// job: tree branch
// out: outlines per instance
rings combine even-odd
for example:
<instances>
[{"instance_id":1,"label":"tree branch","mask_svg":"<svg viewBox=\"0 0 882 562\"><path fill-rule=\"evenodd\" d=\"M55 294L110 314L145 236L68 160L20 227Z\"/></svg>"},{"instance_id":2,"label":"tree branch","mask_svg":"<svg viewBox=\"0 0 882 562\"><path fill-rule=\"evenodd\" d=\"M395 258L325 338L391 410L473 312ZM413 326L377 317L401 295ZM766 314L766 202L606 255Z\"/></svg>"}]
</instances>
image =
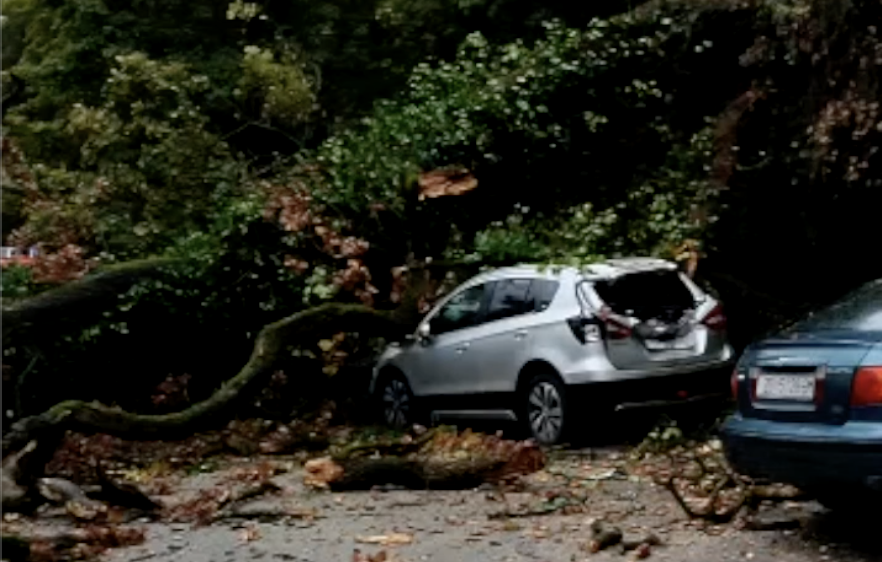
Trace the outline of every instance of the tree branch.
<instances>
[{"instance_id":1,"label":"tree branch","mask_svg":"<svg viewBox=\"0 0 882 562\"><path fill-rule=\"evenodd\" d=\"M2 443L3 456L22 447L29 441L61 428L92 432L106 432L125 438L162 438L173 435L186 435L216 421L233 405L258 389L264 375L271 373L273 365L289 343L313 336L320 330L338 331L343 330L374 335L397 335L404 331L392 312L375 310L361 305L335 304L331 303L305 310L263 328L258 336L250 359L238 374L226 382L209 398L182 411L163 415L145 415L132 413L98 404L79 401L64 401L40 414L22 419L13 424Z\"/></svg>"}]
</instances>

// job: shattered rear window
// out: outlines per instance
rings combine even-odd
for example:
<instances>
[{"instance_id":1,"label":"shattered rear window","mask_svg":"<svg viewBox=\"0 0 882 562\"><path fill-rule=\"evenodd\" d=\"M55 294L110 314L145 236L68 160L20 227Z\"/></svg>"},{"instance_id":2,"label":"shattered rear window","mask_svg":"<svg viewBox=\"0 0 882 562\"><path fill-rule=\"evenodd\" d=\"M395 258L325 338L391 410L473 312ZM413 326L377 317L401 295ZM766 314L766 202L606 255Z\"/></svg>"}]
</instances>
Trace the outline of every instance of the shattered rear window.
<instances>
[{"instance_id":1,"label":"shattered rear window","mask_svg":"<svg viewBox=\"0 0 882 562\"><path fill-rule=\"evenodd\" d=\"M664 308L688 309L694 306L694 300L693 295L680 278L676 271L663 270L629 274L609 281L600 281L595 284L595 290L602 300L614 311L621 314L631 312L638 313L642 311Z\"/></svg>"}]
</instances>

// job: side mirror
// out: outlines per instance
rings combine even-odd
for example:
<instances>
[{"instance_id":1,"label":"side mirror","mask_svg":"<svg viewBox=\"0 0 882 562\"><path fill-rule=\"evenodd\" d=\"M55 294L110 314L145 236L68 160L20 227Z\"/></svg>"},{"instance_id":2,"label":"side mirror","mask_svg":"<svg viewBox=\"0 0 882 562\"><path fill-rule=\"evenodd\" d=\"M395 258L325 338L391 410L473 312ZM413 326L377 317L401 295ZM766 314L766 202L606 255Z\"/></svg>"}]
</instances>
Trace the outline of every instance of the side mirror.
<instances>
[{"instance_id":1,"label":"side mirror","mask_svg":"<svg viewBox=\"0 0 882 562\"><path fill-rule=\"evenodd\" d=\"M430 325L427 321L418 326L417 331L417 339L422 343L428 342L431 338L431 334Z\"/></svg>"}]
</instances>

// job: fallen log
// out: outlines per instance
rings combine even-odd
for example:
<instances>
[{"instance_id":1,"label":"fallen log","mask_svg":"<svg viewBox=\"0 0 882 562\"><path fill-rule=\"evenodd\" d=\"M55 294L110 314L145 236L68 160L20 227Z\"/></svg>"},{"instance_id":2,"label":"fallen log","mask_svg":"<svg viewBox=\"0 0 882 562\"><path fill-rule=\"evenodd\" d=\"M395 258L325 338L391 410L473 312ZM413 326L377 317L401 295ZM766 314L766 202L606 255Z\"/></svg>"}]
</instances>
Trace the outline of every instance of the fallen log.
<instances>
[{"instance_id":1,"label":"fallen log","mask_svg":"<svg viewBox=\"0 0 882 562\"><path fill-rule=\"evenodd\" d=\"M432 284L426 264L415 264L408 268L406 288L395 310L377 310L363 305L328 303L302 311L264 327L258 335L250 359L239 373L224 383L208 398L182 411L159 415L143 415L100 404L74 400L64 401L37 415L26 417L14 423L2 438L2 458L21 449L33 439L49 445L41 448L40 462L29 463L28 478L32 484L42 473L51 453L67 431L108 434L127 439L172 439L189 435L225 421L233 407L257 394L279 358L295 343L313 340L321 333L355 332L368 337L401 337L412 327L421 297ZM118 294L119 290L145 275L160 271L176 262L165 260L146 260L113 266L105 272L3 308L4 331L39 327L40 322L55 315L71 315L87 304Z\"/></svg>"},{"instance_id":2,"label":"fallen log","mask_svg":"<svg viewBox=\"0 0 882 562\"><path fill-rule=\"evenodd\" d=\"M287 345L313 338L319 333L356 332L368 336L401 337L412 327L419 315L418 304L423 295L432 285L429 271L436 264L410 264L408 268L406 287L396 308L392 310L378 310L362 305L329 303L301 311L264 327L258 334L251 357L239 373L227 381L209 398L182 411L163 415L141 415L94 403L72 400L59 403L40 414L24 418L14 423L2 440L2 457L6 456L26 445L28 441L50 434L57 436L67 430L107 433L118 437L136 439L164 439L190 434L217 421L234 405L255 393ZM129 262L108 267L105 271L2 308L4 336L13 330L39 326L58 317L75 315L85 307L93 310L97 301L116 296L135 281L181 264L180 260L159 258Z\"/></svg>"},{"instance_id":3,"label":"fallen log","mask_svg":"<svg viewBox=\"0 0 882 562\"><path fill-rule=\"evenodd\" d=\"M182 264L183 260L167 258L155 258L132 261L108 266L96 273L26 299L14 300L2 307L3 326L2 331L4 337L15 330L44 326L66 318L78 318L84 315L99 316L106 306L137 282L168 269Z\"/></svg>"},{"instance_id":4,"label":"fallen log","mask_svg":"<svg viewBox=\"0 0 882 562\"><path fill-rule=\"evenodd\" d=\"M103 503L88 497L82 489L72 482L61 478L41 478L37 483L37 489L42 496L51 502L63 505L68 513L76 519L86 521L92 521L107 515L107 506Z\"/></svg>"},{"instance_id":5,"label":"fallen log","mask_svg":"<svg viewBox=\"0 0 882 562\"><path fill-rule=\"evenodd\" d=\"M439 428L399 447L389 444L358 447L354 456L351 450L335 456L311 460L306 463L304 481L309 486L334 490L368 490L377 486L390 484L412 489L465 489L477 487L484 483L502 483L544 468L546 457L534 442L505 440L498 436L474 433L469 430L460 433L446 428Z\"/></svg>"},{"instance_id":6,"label":"fallen log","mask_svg":"<svg viewBox=\"0 0 882 562\"><path fill-rule=\"evenodd\" d=\"M32 501L28 487L22 484L22 460L34 451L37 447L37 441L31 441L20 450L3 459L2 466L0 466L0 495L2 495L2 508L3 512L12 511L18 511L26 507Z\"/></svg>"},{"instance_id":7,"label":"fallen log","mask_svg":"<svg viewBox=\"0 0 882 562\"><path fill-rule=\"evenodd\" d=\"M99 404L80 401L64 401L40 414L22 419L13 424L2 443L3 456L21 448L29 441L60 429L86 432L99 432L130 439L161 439L189 435L223 419L232 406L252 395L262 386L264 376L271 374L273 366L288 344L313 336L320 330L358 332L366 335L387 336L401 333L402 329L393 312L376 310L360 305L330 303L306 310L264 327L258 336L250 360L236 376L226 382L209 398L182 411L163 415L147 415L137 414Z\"/></svg>"}]
</instances>

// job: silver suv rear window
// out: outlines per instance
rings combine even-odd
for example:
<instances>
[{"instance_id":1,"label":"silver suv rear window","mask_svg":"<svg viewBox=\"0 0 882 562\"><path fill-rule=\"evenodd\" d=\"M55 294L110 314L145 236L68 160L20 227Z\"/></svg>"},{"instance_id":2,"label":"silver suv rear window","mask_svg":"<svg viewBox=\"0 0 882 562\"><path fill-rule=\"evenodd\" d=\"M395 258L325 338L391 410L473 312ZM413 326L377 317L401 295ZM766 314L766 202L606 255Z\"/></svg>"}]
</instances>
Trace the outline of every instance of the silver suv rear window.
<instances>
[{"instance_id":1,"label":"silver suv rear window","mask_svg":"<svg viewBox=\"0 0 882 562\"><path fill-rule=\"evenodd\" d=\"M678 272L669 270L660 270L629 274L609 280L598 281L593 285L597 294L615 313L633 315L639 317L657 312L660 308L685 310L695 306L693 294L683 282Z\"/></svg>"}]
</instances>

